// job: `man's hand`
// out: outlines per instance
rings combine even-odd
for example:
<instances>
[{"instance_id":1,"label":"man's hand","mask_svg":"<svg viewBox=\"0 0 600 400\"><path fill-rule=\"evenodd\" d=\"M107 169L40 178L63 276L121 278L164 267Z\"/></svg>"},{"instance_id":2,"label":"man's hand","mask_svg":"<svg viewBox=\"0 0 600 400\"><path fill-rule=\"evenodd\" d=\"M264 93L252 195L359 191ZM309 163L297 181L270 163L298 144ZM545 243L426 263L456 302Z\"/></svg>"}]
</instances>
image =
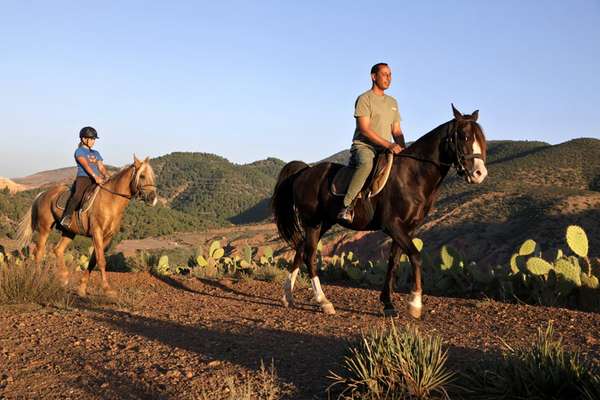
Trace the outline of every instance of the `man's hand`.
<instances>
[{"instance_id":1,"label":"man's hand","mask_svg":"<svg viewBox=\"0 0 600 400\"><path fill-rule=\"evenodd\" d=\"M399 154L403 149L401 146L395 143L389 143L389 145L387 147L388 150L394 154Z\"/></svg>"}]
</instances>

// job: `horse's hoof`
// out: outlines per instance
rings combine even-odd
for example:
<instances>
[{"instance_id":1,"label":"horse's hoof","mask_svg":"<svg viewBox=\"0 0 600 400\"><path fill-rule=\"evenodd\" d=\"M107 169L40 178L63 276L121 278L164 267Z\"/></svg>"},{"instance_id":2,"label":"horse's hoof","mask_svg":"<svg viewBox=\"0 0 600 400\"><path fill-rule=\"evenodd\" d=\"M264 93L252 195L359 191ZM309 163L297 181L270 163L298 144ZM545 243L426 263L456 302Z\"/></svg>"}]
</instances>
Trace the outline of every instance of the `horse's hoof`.
<instances>
[{"instance_id":1,"label":"horse's hoof","mask_svg":"<svg viewBox=\"0 0 600 400\"><path fill-rule=\"evenodd\" d=\"M409 305L408 309L409 315L415 319L420 319L422 314L422 307L417 307L411 306Z\"/></svg>"},{"instance_id":2,"label":"horse's hoof","mask_svg":"<svg viewBox=\"0 0 600 400\"><path fill-rule=\"evenodd\" d=\"M328 315L334 315L336 312L334 307L332 303L330 302L322 304L321 303L321 308L324 313Z\"/></svg>"},{"instance_id":3,"label":"horse's hoof","mask_svg":"<svg viewBox=\"0 0 600 400\"><path fill-rule=\"evenodd\" d=\"M284 296L281 300L283 307L288 308L293 308L295 307L295 303L294 303L293 299L288 299Z\"/></svg>"},{"instance_id":4,"label":"horse's hoof","mask_svg":"<svg viewBox=\"0 0 600 400\"><path fill-rule=\"evenodd\" d=\"M78 288L77 292L80 297L82 297L82 298L87 296L87 288L83 287L85 288L79 287L81 288Z\"/></svg>"},{"instance_id":5,"label":"horse's hoof","mask_svg":"<svg viewBox=\"0 0 600 400\"><path fill-rule=\"evenodd\" d=\"M395 308L388 308L384 309L384 316L393 318L398 317L399 313L398 312Z\"/></svg>"}]
</instances>

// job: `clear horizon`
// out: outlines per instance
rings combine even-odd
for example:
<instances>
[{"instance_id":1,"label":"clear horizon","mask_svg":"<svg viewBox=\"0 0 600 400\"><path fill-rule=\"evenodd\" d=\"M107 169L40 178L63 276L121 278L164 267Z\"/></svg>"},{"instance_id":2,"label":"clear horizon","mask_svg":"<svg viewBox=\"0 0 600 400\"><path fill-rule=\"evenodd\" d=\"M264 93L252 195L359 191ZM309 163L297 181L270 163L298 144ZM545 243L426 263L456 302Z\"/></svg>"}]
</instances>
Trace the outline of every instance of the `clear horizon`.
<instances>
[{"instance_id":1,"label":"clear horizon","mask_svg":"<svg viewBox=\"0 0 600 400\"><path fill-rule=\"evenodd\" d=\"M141 1L92 3L60 2L5 2L0 18L1 84L0 109L0 177L20 177L44 170L72 166L78 131L84 124L96 127L100 137L96 147L109 165L122 165L131 162L132 154L154 157L177 151L215 153L239 165L268 157L316 161L349 147L354 126L353 105L357 95L369 89L369 68L380 60L390 64L394 76L388 93L398 99L407 141L412 141L451 118L451 101L465 114L480 109L480 122L489 140L536 140L555 144L581 137L600 138L600 125L597 108L600 104L600 2L583 0L566 3L558 1L484 3L465 1L422 2L418 4L346 2L288 4L269 1L249 2L150 4Z\"/></svg>"}]
</instances>

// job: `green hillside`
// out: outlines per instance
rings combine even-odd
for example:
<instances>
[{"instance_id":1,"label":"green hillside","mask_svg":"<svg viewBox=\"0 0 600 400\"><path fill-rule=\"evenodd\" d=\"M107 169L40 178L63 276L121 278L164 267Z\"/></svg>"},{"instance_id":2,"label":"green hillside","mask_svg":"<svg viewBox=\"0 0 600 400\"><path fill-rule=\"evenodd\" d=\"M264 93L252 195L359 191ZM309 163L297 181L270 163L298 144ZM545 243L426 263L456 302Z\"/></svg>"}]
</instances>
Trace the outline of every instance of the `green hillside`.
<instances>
[{"instance_id":1,"label":"green hillside","mask_svg":"<svg viewBox=\"0 0 600 400\"><path fill-rule=\"evenodd\" d=\"M210 154L200 153L174 153L151 160L158 178L158 186L161 197L165 198L172 209L187 213L207 221L222 224L235 219L265 199L270 197L279 171L285 163L280 160L272 158L243 165L234 164L222 157ZM264 209L257 209L256 216L264 216ZM253 216L249 214L246 218L250 222Z\"/></svg>"}]
</instances>

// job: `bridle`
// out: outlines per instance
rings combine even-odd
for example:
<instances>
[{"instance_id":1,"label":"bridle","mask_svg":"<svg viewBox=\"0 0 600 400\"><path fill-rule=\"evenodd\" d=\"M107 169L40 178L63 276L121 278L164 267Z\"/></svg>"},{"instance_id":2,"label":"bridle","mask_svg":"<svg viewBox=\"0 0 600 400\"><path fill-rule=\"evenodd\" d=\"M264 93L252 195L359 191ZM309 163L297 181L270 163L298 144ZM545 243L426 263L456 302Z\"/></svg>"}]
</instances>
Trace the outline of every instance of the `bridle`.
<instances>
[{"instance_id":1,"label":"bridle","mask_svg":"<svg viewBox=\"0 0 600 400\"><path fill-rule=\"evenodd\" d=\"M482 153L465 154L462 147L458 143L458 122L455 120L453 132L446 136L444 145L447 151L449 150L454 153L454 158L452 164L455 168L458 175L462 176L466 175L467 177L474 178L473 172L466 168L465 163L466 161L478 158L483 160ZM466 121L469 122L475 122L473 121Z\"/></svg>"},{"instance_id":2,"label":"bridle","mask_svg":"<svg viewBox=\"0 0 600 400\"><path fill-rule=\"evenodd\" d=\"M400 153L395 156L402 157L411 158L419 161L431 163L435 165L439 168L446 167L454 167L458 175L462 176L466 175L471 178L474 178L473 172L466 168L465 161L477 158L484 160L481 153L465 154L461 146L458 145L459 141L458 136L458 124L456 120L454 120L453 129L445 136L443 144L445 153L452 153L454 156L454 160L450 163L423 158L409 153ZM467 121L471 123L475 121Z\"/></svg>"},{"instance_id":3,"label":"bridle","mask_svg":"<svg viewBox=\"0 0 600 400\"><path fill-rule=\"evenodd\" d=\"M116 192L110 189L103 185L98 185L101 189L106 191L114 195L119 196L125 198L129 200L140 197L143 193L143 188L147 187L151 187L156 188L156 185L152 184L137 185L135 184L136 180L135 178L137 170L133 165L131 178L130 183L130 187L131 195L122 193Z\"/></svg>"}]
</instances>

